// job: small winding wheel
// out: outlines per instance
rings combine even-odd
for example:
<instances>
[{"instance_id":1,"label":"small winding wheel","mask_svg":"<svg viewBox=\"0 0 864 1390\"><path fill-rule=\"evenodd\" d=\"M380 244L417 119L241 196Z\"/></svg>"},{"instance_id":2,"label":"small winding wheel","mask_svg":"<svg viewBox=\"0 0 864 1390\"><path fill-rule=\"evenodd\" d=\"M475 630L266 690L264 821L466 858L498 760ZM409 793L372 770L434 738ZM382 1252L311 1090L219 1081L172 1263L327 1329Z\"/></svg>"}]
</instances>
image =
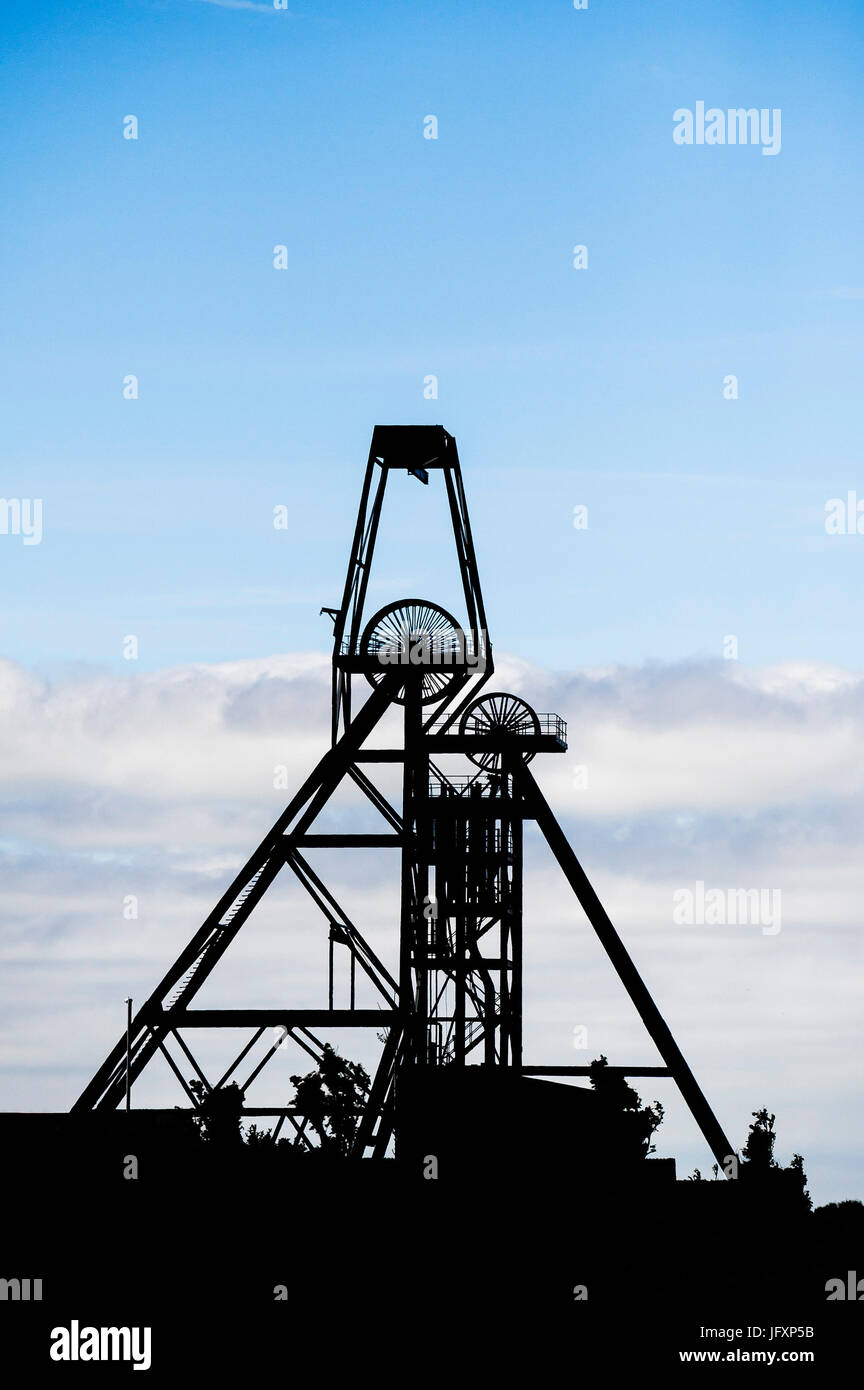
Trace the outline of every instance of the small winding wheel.
<instances>
[{"instance_id":1,"label":"small winding wheel","mask_svg":"<svg viewBox=\"0 0 864 1390\"><path fill-rule=\"evenodd\" d=\"M481 696L466 708L461 717L459 728L461 734L482 736L495 735L505 740L509 737L539 735L541 731L538 717L534 710L520 698L508 693L493 693ZM486 749L468 753L469 759L486 772L500 772L502 758L500 751ZM523 751L521 755L525 763L530 762L535 755L534 751Z\"/></svg>"}]
</instances>

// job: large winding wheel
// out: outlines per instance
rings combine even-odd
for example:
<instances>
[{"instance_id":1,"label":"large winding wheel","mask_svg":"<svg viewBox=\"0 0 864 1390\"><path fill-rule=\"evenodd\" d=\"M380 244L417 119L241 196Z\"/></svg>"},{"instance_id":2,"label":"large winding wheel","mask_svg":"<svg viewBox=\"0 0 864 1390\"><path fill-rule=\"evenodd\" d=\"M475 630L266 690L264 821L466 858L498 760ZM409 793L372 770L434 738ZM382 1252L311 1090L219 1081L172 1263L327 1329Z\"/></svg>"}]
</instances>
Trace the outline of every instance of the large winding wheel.
<instances>
[{"instance_id":1,"label":"large winding wheel","mask_svg":"<svg viewBox=\"0 0 864 1390\"><path fill-rule=\"evenodd\" d=\"M467 665L466 635L452 615L436 604L420 599L402 599L385 607L371 618L360 639L360 653L364 660L364 673L375 688L395 669L420 670L421 704L434 703L453 693L476 668ZM402 683L394 697L397 703L404 703L406 686Z\"/></svg>"},{"instance_id":2,"label":"large winding wheel","mask_svg":"<svg viewBox=\"0 0 864 1390\"><path fill-rule=\"evenodd\" d=\"M461 717L459 728L462 735L493 736L505 743L509 738L539 735L541 731L539 719L534 710L520 698L508 693L494 693L481 696L466 708ZM488 749L468 752L469 759L486 772L497 772L501 770L502 752ZM521 755L526 764L536 755L533 751L522 751Z\"/></svg>"}]
</instances>

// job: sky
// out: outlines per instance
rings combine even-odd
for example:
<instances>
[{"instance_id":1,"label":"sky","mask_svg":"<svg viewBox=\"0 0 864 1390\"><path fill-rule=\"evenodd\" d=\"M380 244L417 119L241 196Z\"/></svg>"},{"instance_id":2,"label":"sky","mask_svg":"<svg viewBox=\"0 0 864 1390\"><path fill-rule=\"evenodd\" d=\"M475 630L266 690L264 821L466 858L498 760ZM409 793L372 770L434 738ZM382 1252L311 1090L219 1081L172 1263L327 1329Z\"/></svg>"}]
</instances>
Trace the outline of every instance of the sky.
<instances>
[{"instance_id":1,"label":"sky","mask_svg":"<svg viewBox=\"0 0 864 1390\"><path fill-rule=\"evenodd\" d=\"M616 3L338 3L166 0L34 5L8 0L0 14L1 191L7 212L0 249L0 700L6 713L0 828L6 903L0 1105L65 1109L116 1038L125 993L147 993L279 810L273 765L304 774L326 741L327 622L318 609L339 603L370 434L376 423L442 423L458 440L493 644L513 688L571 721L571 752L544 782L724 1125L742 1142L752 1109L776 1109L781 1149L805 1153L820 1200L864 1194L855 1108L860 1108L860 903L864 534L826 531L826 503L864 494L860 422L864 272L861 262L864 13L857 3ZM583 1023L611 1055L629 1046L628 1021L600 1002L602 961L571 956L572 913L539 846L529 848L537 878L536 1047L562 1051ZM391 483L370 595L376 606L410 593L460 608L440 491L399 476ZM783 890L782 931L674 927L671 894L698 881ZM699 104L782 113L780 146L675 143L675 113ZM669 1108L669 1150L705 1166L704 1145ZM14 500L40 507L39 540L14 526ZM122 920L115 903L131 892L147 903L146 928ZM248 974L278 947L265 932ZM360 885L374 921L378 875ZM560 983L565 961L576 971L578 997ZM318 948L303 936L301 979Z\"/></svg>"}]
</instances>

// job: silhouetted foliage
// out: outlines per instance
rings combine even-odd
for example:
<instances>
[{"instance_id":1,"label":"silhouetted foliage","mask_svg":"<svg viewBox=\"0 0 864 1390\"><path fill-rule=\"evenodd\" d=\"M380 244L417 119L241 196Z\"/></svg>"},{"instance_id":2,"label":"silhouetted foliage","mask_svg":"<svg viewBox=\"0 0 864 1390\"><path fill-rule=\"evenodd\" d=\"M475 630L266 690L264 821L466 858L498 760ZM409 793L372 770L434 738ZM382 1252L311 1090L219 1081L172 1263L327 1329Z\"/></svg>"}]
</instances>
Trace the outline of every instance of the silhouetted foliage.
<instances>
[{"instance_id":1,"label":"silhouetted foliage","mask_svg":"<svg viewBox=\"0 0 864 1390\"><path fill-rule=\"evenodd\" d=\"M189 1087L199 1108L194 1118L202 1140L221 1149L233 1149L242 1144L241 1113L244 1095L235 1082L219 1088L209 1088L200 1080L196 1079L189 1082Z\"/></svg>"},{"instance_id":2,"label":"silhouetted foliage","mask_svg":"<svg viewBox=\"0 0 864 1390\"><path fill-rule=\"evenodd\" d=\"M362 1066L342 1058L329 1044L325 1044L322 1057L316 1069L304 1076L292 1075L290 1079L296 1088L295 1108L308 1117L308 1121L318 1136L321 1150L345 1157L351 1152L359 1119L358 1113L368 1093L370 1078Z\"/></svg>"},{"instance_id":3,"label":"silhouetted foliage","mask_svg":"<svg viewBox=\"0 0 864 1390\"><path fill-rule=\"evenodd\" d=\"M851 1260L859 1261L859 1253L864 1245L864 1204L856 1198L824 1204L813 1211L813 1223L818 1237L826 1247L832 1250L841 1250Z\"/></svg>"},{"instance_id":4,"label":"silhouetted foliage","mask_svg":"<svg viewBox=\"0 0 864 1390\"><path fill-rule=\"evenodd\" d=\"M837 1202L830 1202L814 1209L814 1215L821 1223L828 1224L839 1223L853 1225L864 1233L864 1203L857 1199L848 1199Z\"/></svg>"},{"instance_id":5,"label":"silhouetted foliage","mask_svg":"<svg viewBox=\"0 0 864 1390\"><path fill-rule=\"evenodd\" d=\"M795 1152L789 1166L785 1168L776 1161L774 1154L776 1135L774 1128L775 1117L764 1108L752 1113L753 1119L746 1142L741 1151L746 1167L743 1171L748 1178L771 1182L778 1188L783 1185L792 1201L807 1211L812 1208L812 1201L806 1189L807 1179L803 1164L803 1157Z\"/></svg>"},{"instance_id":6,"label":"silhouetted foliage","mask_svg":"<svg viewBox=\"0 0 864 1390\"><path fill-rule=\"evenodd\" d=\"M273 1131L259 1130L254 1122L249 1128L245 1137L245 1142L250 1149L254 1149L265 1150L269 1148L275 1147L275 1143L284 1141L274 1141Z\"/></svg>"},{"instance_id":7,"label":"silhouetted foliage","mask_svg":"<svg viewBox=\"0 0 864 1390\"><path fill-rule=\"evenodd\" d=\"M798 1188L802 1199L805 1203L808 1211L812 1209L812 1200L809 1193L806 1190L807 1176L804 1170L802 1154L794 1153L788 1171L795 1174Z\"/></svg>"},{"instance_id":8,"label":"silhouetted foliage","mask_svg":"<svg viewBox=\"0 0 864 1390\"><path fill-rule=\"evenodd\" d=\"M769 1115L765 1108L753 1113L754 1122L750 1128L747 1141L742 1148L742 1157L751 1164L754 1171L766 1172L770 1169L777 1167L773 1154L776 1137L774 1130L775 1115Z\"/></svg>"},{"instance_id":9,"label":"silhouetted foliage","mask_svg":"<svg viewBox=\"0 0 864 1390\"><path fill-rule=\"evenodd\" d=\"M616 1129L622 1158L635 1157L644 1159L655 1150L651 1137L662 1122L664 1111L659 1101L643 1105L640 1097L621 1074L607 1072L608 1062L604 1054L590 1064L589 1075L592 1087L602 1102Z\"/></svg>"}]
</instances>

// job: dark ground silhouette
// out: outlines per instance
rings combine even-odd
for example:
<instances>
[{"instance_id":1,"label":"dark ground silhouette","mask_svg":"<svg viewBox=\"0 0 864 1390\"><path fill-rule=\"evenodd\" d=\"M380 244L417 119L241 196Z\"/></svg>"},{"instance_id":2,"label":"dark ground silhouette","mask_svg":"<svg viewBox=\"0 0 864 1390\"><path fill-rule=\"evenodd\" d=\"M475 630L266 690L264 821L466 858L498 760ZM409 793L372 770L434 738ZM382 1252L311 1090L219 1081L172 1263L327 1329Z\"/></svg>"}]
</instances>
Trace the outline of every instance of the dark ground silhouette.
<instances>
[{"instance_id":1,"label":"dark ground silhouette","mask_svg":"<svg viewBox=\"0 0 864 1390\"><path fill-rule=\"evenodd\" d=\"M826 1282L860 1270L864 1297L864 1207L854 1201L811 1210L801 1162L783 1168L775 1161L773 1115L757 1110L736 1179L675 1180L671 1162L644 1157L657 1114L631 1091L605 1096L603 1075L584 1097L630 1119L633 1150L623 1158L574 1128L539 1134L530 1107L521 1118L534 1126L530 1143L518 1138L520 1116L509 1113L489 1128L495 1098L473 1129L464 1117L478 1112L477 1076L449 1103L462 1147L439 1125L440 1152L425 1147L421 1124L409 1124L405 1160L347 1162L343 1156L351 1075L334 1059L329 1086L298 1076L298 1090L313 1098L324 1146L311 1154L291 1142L274 1144L256 1128L241 1137L238 1093L222 1097L197 1122L184 1111L1 1117L0 1130L5 1201L2 1277L42 1278L43 1302L3 1304L4 1360L17 1349L28 1367L41 1346L52 1376L77 1371L47 1362L50 1329L74 1318L94 1324L153 1327L153 1370L160 1385L184 1371L308 1364L329 1384L337 1368L375 1364L395 1381L435 1381L467 1340L487 1381L505 1383L522 1363L542 1385L562 1351L573 1370L663 1369L678 1363L678 1351L812 1351L822 1372L838 1365L859 1336L864 1305L826 1298ZM700 1330L758 1327L765 1329L761 1341L706 1338ZM77 1366L80 1376L129 1374L131 1366ZM814 1335L768 1339L774 1326L813 1328ZM434 1126L438 1115L427 1094L421 1111Z\"/></svg>"}]
</instances>

